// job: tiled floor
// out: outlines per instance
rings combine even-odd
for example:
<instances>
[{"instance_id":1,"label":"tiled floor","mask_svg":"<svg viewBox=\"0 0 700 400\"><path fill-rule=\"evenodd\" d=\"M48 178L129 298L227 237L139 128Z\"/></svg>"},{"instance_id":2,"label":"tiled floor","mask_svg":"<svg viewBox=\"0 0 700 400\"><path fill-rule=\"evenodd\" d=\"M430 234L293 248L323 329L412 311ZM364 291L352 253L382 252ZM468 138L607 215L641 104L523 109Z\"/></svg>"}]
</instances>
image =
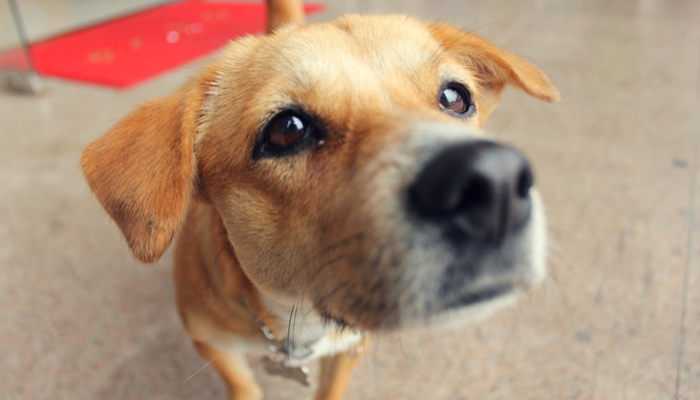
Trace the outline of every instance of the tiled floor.
<instances>
[{"instance_id":1,"label":"tiled floor","mask_svg":"<svg viewBox=\"0 0 700 400\"><path fill-rule=\"evenodd\" d=\"M406 12L428 19L447 20L476 31L541 66L562 91L563 101L552 106L511 90L486 127L525 150L534 162L550 221L550 276L545 284L512 309L459 332L414 332L377 338L352 380L347 399L524 399L569 400L700 399L700 181L698 159L700 128L700 2L692 0L593 1L589 0L403 1L332 1L322 20L344 12ZM77 165L81 147L99 135L142 100L171 92L195 67L196 63L127 92L51 80L46 94L37 98L0 94L0 398L16 400L41 399L224 399L223 384L210 368L181 383L203 365L185 337L174 310L168 256L154 266L145 268L132 259L119 233L86 188ZM309 399L312 392L264 374L259 366L255 369L271 399Z\"/></svg>"}]
</instances>

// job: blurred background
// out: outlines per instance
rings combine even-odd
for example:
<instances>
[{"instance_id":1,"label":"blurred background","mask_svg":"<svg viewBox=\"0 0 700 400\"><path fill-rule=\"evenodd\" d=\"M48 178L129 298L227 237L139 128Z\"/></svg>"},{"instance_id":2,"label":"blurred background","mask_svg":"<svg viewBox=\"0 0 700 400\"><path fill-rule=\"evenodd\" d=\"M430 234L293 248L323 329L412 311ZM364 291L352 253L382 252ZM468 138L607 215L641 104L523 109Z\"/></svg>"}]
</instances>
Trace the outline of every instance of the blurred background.
<instances>
[{"instance_id":1,"label":"blurred background","mask_svg":"<svg viewBox=\"0 0 700 400\"><path fill-rule=\"evenodd\" d=\"M407 332L376 337L353 378L346 399L553 399L700 399L700 264L698 146L700 131L700 2L695 0L330 0L308 19L319 22L347 12L378 13L402 12L427 20L447 21L481 35L541 67L562 92L562 102L548 105L510 88L485 128L525 151L533 163L549 219L549 276L544 284L513 307L484 322L448 332ZM176 52L193 57L187 61L171 59L158 72L144 70L124 82L90 72L85 80L72 75L90 62L107 68L124 53L102 45L109 42L86 27L113 28L112 21L182 6L182 2L85 0L16 0L21 19L14 18L10 1L0 1L0 235L0 399L224 399L225 387L210 367L183 382L204 365L185 335L175 311L170 271L171 253L151 267L134 261L120 233L90 193L78 167L80 151L143 100L171 93L207 58L191 49ZM166 42L187 48L185 36L199 34L210 21L203 12L183 22L178 19L152 28L160 33L157 51L168 54ZM266 375L256 360L251 360L268 399L311 399L312 390ZM57 65L69 58L61 56L81 40L95 47L75 64ZM126 47L136 52L145 42L134 35ZM241 24L261 18L253 8ZM236 18L235 11L205 14ZM218 47L226 40L201 36Z\"/></svg>"}]
</instances>

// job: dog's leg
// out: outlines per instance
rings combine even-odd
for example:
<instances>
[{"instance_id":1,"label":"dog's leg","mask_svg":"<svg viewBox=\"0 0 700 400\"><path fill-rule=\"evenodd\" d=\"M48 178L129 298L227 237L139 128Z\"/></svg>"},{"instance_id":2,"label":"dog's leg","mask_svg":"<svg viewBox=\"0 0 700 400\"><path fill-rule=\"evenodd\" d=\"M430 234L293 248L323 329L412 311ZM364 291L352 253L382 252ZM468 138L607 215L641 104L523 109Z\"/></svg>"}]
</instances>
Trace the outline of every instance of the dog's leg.
<instances>
[{"instance_id":1,"label":"dog's leg","mask_svg":"<svg viewBox=\"0 0 700 400\"><path fill-rule=\"evenodd\" d=\"M229 387L229 396L230 400L260 400L262 397L262 391L256 381L252 370L250 367L244 354L236 352L223 352L212 347L204 343L195 341L194 344L197 349L204 359L210 362L223 378Z\"/></svg>"},{"instance_id":2,"label":"dog's leg","mask_svg":"<svg viewBox=\"0 0 700 400\"><path fill-rule=\"evenodd\" d=\"M267 0L268 10L268 17L267 34L271 33L278 28L284 25L290 24L295 25L302 25L304 22L304 12L301 0Z\"/></svg>"},{"instance_id":3,"label":"dog's leg","mask_svg":"<svg viewBox=\"0 0 700 400\"><path fill-rule=\"evenodd\" d=\"M346 351L332 356L321 358L321 363L320 384L314 400L341 400L345 392L355 367L362 358L364 351L351 357ZM367 341L366 337L361 345L366 348Z\"/></svg>"}]
</instances>

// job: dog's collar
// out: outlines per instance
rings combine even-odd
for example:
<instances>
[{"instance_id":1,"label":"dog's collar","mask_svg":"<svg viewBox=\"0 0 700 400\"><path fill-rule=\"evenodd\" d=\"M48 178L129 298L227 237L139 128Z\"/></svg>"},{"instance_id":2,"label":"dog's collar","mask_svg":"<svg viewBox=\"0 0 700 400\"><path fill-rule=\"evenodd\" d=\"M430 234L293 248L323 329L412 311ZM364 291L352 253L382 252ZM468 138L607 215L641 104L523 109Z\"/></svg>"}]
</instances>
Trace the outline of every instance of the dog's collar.
<instances>
[{"instance_id":1,"label":"dog's collar","mask_svg":"<svg viewBox=\"0 0 700 400\"><path fill-rule=\"evenodd\" d=\"M272 352L275 359L266 356L262 359L266 372L273 376L279 376L296 381L304 386L310 386L311 382L309 375L309 369L305 366L291 366L286 363L292 360L297 361L299 356L302 361L310 358L313 354L312 346L316 341L302 346L305 350L303 355L297 354L295 345L288 340L278 340L275 334L263 323L262 318L258 318L242 294L239 299L251 316L253 320L263 334L265 346Z\"/></svg>"},{"instance_id":2,"label":"dog's collar","mask_svg":"<svg viewBox=\"0 0 700 400\"><path fill-rule=\"evenodd\" d=\"M251 316L263 335L265 345L269 351L273 353L279 362L292 361L296 363L302 363L313 358L314 352L314 345L318 343L322 338L299 345L287 339L279 339L265 324L262 319L257 316L243 295L240 295L240 300ZM360 337L360 344L352 348L348 351L348 355L353 359L363 352L363 340L364 334L358 330Z\"/></svg>"},{"instance_id":3,"label":"dog's collar","mask_svg":"<svg viewBox=\"0 0 700 400\"><path fill-rule=\"evenodd\" d=\"M309 375L309 369L305 366L295 366L289 365L289 362L296 364L302 363L314 357L314 345L319 342L321 338L311 342L298 345L287 339L279 340L277 336L265 325L261 318L256 315L243 295L241 295L240 300L251 316L263 335L265 345L269 351L273 353L273 357L263 357L262 361L265 369L268 374L275 376L279 376L296 381L304 386L310 386L311 382ZM347 352L352 359L356 357L363 352L363 340L360 338L360 343Z\"/></svg>"},{"instance_id":4,"label":"dog's collar","mask_svg":"<svg viewBox=\"0 0 700 400\"><path fill-rule=\"evenodd\" d=\"M314 352L313 347L320 339L315 340L307 343L297 344L288 339L279 339L265 324L262 319L256 315L243 295L241 295L240 299L242 303L251 315L252 318L262 333L264 338L264 343L268 350L273 353L277 361L292 361L296 363L302 363L312 358Z\"/></svg>"}]
</instances>

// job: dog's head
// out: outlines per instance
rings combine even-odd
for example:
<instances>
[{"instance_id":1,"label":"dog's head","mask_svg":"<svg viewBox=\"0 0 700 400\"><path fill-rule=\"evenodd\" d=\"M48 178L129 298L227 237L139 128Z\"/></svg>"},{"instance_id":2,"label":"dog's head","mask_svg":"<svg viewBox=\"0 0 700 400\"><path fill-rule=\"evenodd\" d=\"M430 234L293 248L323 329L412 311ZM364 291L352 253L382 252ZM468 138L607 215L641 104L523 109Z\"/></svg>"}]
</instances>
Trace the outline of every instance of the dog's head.
<instances>
[{"instance_id":1,"label":"dog's head","mask_svg":"<svg viewBox=\"0 0 700 400\"><path fill-rule=\"evenodd\" d=\"M93 191L122 230L135 256L146 263L156 261L172 241L193 201L209 201L219 210L240 266L261 291L282 303L303 302L333 320L364 329L392 329L455 314L477 314L490 309L519 289L531 286L544 276L544 219L529 163L519 151L490 140L479 129L498 102L501 91L507 83L545 101L558 101L559 94L540 69L476 36L448 25L428 25L404 16L347 16L333 22L286 29L265 37L247 37L229 45L218 59L209 63L200 74L173 95L143 105L84 151L82 166Z\"/></svg>"}]
</instances>

